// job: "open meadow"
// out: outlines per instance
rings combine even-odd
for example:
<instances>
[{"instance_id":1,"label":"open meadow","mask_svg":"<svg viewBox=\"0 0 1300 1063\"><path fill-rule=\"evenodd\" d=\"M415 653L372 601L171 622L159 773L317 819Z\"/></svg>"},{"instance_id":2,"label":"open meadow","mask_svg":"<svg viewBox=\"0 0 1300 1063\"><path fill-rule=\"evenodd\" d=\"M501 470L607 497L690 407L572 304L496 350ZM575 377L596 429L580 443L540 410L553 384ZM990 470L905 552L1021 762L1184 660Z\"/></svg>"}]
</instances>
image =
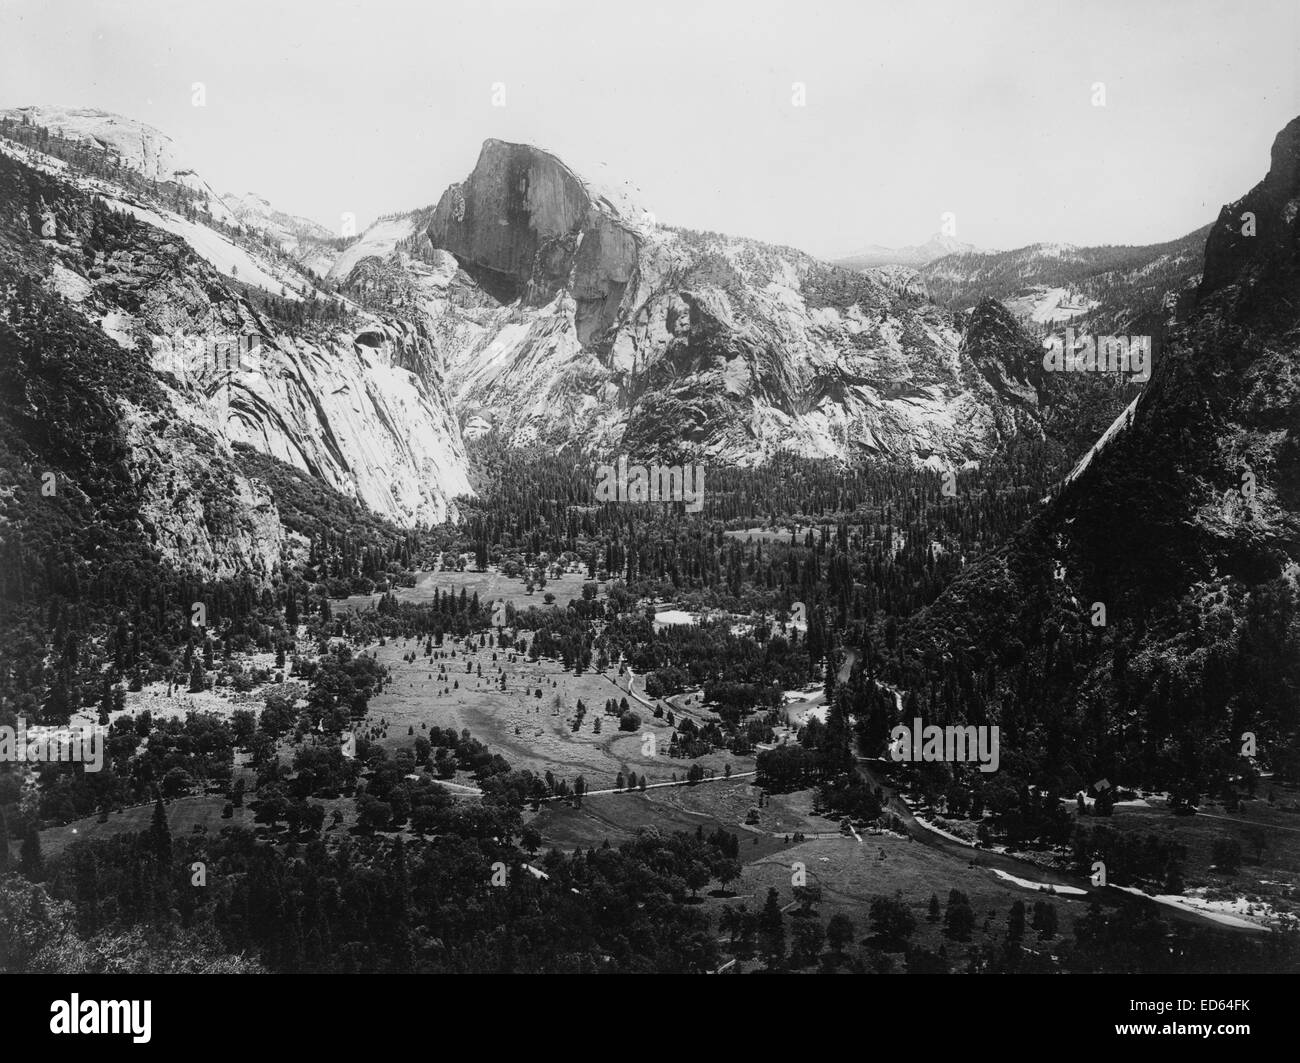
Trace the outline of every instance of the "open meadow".
<instances>
[{"instance_id":1,"label":"open meadow","mask_svg":"<svg viewBox=\"0 0 1300 1063\"><path fill-rule=\"evenodd\" d=\"M637 732L619 731L619 717L604 713L606 699L620 700L628 695L612 672L574 674L553 660L529 661L526 656L487 645L480 648L476 637L470 650L448 639L432 658L423 656L424 644L421 640L397 640L365 650L390 668L391 684L371 701L361 731L377 732L386 721L387 737L378 739L389 750L408 745L428 726L467 730L518 769L528 769L540 775L548 771L571 781L582 774L590 790L614 787L619 773L633 772L653 783L683 779L693 763L722 776L729 764L734 772L753 771L753 759L720 750L695 760L672 758L668 752L673 728L630 696L629 704L642 720ZM576 732L573 727L579 699L587 709ZM414 664L403 658L415 650Z\"/></svg>"}]
</instances>

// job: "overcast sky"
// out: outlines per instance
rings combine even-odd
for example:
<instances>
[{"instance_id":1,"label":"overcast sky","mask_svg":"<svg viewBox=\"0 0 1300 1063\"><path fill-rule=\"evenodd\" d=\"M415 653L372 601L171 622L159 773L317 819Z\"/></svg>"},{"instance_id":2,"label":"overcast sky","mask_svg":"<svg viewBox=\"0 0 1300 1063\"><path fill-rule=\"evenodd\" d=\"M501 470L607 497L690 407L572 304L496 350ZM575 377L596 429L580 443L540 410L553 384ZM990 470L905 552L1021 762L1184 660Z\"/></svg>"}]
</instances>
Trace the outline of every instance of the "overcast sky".
<instances>
[{"instance_id":1,"label":"overcast sky","mask_svg":"<svg viewBox=\"0 0 1300 1063\"><path fill-rule=\"evenodd\" d=\"M640 200L663 222L757 237L833 257L867 244L922 243L952 211L959 239L1001 249L1034 242L1145 243L1174 238L1206 222L1263 176L1273 135L1300 110L1298 0L1099 0L927 3L922 0L736 0L413 2L114 0L0 0L0 107L40 104L101 107L156 125L218 191L258 191L278 207L337 227L340 213L353 211L363 224L379 214L435 202L446 185L467 175L486 136L548 146L580 172L602 163L637 186ZM207 107L192 107L192 83L205 83ZM505 107L493 106L493 83L504 84ZM806 106L794 106L795 82L806 85ZM1105 85L1105 107L1093 106L1095 82Z\"/></svg>"}]
</instances>

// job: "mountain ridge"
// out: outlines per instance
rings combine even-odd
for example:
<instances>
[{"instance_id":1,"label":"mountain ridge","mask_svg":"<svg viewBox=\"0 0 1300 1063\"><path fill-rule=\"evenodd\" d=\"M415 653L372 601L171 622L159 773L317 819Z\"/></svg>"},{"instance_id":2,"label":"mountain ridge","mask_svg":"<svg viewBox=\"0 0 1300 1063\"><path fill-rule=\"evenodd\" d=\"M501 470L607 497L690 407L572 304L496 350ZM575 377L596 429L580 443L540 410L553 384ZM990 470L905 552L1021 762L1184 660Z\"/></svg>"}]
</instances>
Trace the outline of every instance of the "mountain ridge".
<instances>
[{"instance_id":1,"label":"mountain ridge","mask_svg":"<svg viewBox=\"0 0 1300 1063\"><path fill-rule=\"evenodd\" d=\"M1242 733L1258 736L1261 767L1294 769L1300 754L1296 722L1300 691L1300 388L1296 386L1300 314L1293 296L1300 279L1300 119L1295 119L1274 140L1268 177L1220 212L1205 241L1205 270L1187 318L1174 328L1147 387L1035 518L1009 544L971 565L930 607L906 623L900 681L918 683L926 669L987 656L985 688L960 700L959 715L998 722L1017 741L1059 743L1071 752L1053 777L1031 780L1060 794L1098 778L1172 788L1176 805L1216 791L1236 772L1257 770L1239 759ZM1195 740L1166 743L1174 717Z\"/></svg>"},{"instance_id":2,"label":"mountain ridge","mask_svg":"<svg viewBox=\"0 0 1300 1063\"><path fill-rule=\"evenodd\" d=\"M306 472L399 524L435 523L452 514L452 499L469 491L460 436L444 400L432 338L417 324L372 313L320 287L293 258L207 215L173 182L150 187L118 179L112 163L82 167L75 148L65 152L80 168L9 138L0 138L0 156L19 182L43 191L19 197L25 211L10 220L15 240L49 232L24 251L24 265L125 350L142 350L183 418L229 443L245 442ZM144 229L117 221L128 214Z\"/></svg>"},{"instance_id":3,"label":"mountain ridge","mask_svg":"<svg viewBox=\"0 0 1300 1063\"><path fill-rule=\"evenodd\" d=\"M877 245L870 245L844 256L829 260L833 264L847 269L862 270L880 266L900 265L918 268L940 258L953 254L992 254L997 252L985 251L940 232L936 232L929 237L925 243L894 248Z\"/></svg>"},{"instance_id":4,"label":"mountain ridge","mask_svg":"<svg viewBox=\"0 0 1300 1063\"><path fill-rule=\"evenodd\" d=\"M231 198L229 224L209 212L212 202L197 194L198 214L181 218L124 194L108 195L113 205L191 242L218 271L308 312L327 303L394 318L390 326L351 337L363 359L373 340L437 394L439 431L453 455L465 424L477 434L495 430L514 443L576 444L588 452L627 450L753 465L781 451L846 460L872 455L942 470L977 460L1015 435L1042 436L1046 414L1000 374L979 368L979 343L966 338L968 321L931 305L907 266L877 267L859 275L790 248L661 225L622 190L604 191L545 149L488 138L467 178L447 188L433 206L387 216L346 242L252 194ZM336 451L325 461L285 442L270 413L289 394L249 393L242 384L227 417L235 440L252 444L349 491L351 460ZM418 515L408 497L394 506L373 485L365 496L379 513L400 522ZM232 232L231 226L274 248L284 263ZM388 415L385 432L402 434L401 418ZM114 328L130 327L130 314L113 313ZM465 486L453 473L446 499Z\"/></svg>"}]
</instances>

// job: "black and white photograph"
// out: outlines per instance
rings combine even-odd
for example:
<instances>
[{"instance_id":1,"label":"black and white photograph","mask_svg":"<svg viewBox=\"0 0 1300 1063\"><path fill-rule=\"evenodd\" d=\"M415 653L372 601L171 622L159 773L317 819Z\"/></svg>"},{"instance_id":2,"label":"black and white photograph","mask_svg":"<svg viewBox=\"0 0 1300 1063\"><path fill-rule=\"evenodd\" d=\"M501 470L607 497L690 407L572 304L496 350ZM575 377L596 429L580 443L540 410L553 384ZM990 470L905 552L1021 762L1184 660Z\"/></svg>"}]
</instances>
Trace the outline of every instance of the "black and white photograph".
<instances>
[{"instance_id":1,"label":"black and white photograph","mask_svg":"<svg viewBox=\"0 0 1300 1063\"><path fill-rule=\"evenodd\" d=\"M1300 972L1300 6L1293 0L813 0L222 2L0 0L0 971L37 993L34 1032L80 1045L148 1043L172 993L263 996L303 975L1019 975L1026 1022L1059 1023L1084 985L1117 999L1052 1039L1253 1041L1248 988ZM1005 998L1003 983L872 978L872 998ZM382 1015L386 984L423 997L447 982L312 982L314 1015L345 992ZM752 1014L755 998L722 982L700 1002ZM1210 998L1179 978L1213 975L1239 990ZM825 1019L846 1011L833 982L819 982Z\"/></svg>"}]
</instances>

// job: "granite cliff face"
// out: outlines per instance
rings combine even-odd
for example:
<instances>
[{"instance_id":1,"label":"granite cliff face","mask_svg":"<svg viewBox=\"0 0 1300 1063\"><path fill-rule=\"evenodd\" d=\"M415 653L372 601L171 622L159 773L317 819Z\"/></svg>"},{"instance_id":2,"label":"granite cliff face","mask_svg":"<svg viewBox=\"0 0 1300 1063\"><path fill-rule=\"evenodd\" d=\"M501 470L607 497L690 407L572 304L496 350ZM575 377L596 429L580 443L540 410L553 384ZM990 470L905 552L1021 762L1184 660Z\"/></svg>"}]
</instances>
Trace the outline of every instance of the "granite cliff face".
<instances>
[{"instance_id":1,"label":"granite cliff face","mask_svg":"<svg viewBox=\"0 0 1300 1063\"><path fill-rule=\"evenodd\" d=\"M183 443L171 431L164 446L143 426L128 432L141 465L154 468L147 485L202 478L178 465L191 452L197 465L229 463L234 478L222 489L267 543L265 557L243 546L188 542L208 527L200 514L177 511L174 495L147 504L165 553L188 557L209 573L266 572L281 544L263 491L238 477L232 446L241 443L283 461L402 527L454 518L453 498L470 492L458 425L444 397L442 361L427 323L367 310L326 290L286 252L264 245L261 229L251 235L201 208L178 213L167 206L175 181L160 149L120 163L135 174L135 162L173 177L151 186L85 173L48 153L19 130L0 138L0 164L21 212L8 220L14 240L24 243L19 267L116 346L144 358L174 413L190 429ZM98 117L89 129L67 139L83 142L103 129ZM128 428L142 420L125 405L121 417ZM167 460L179 463L168 475Z\"/></svg>"},{"instance_id":2,"label":"granite cliff face","mask_svg":"<svg viewBox=\"0 0 1300 1063\"><path fill-rule=\"evenodd\" d=\"M440 199L427 233L434 246L449 250L481 286L505 302L521 299L526 306L543 307L563 289L572 295L579 342L585 345L614 323L623 296L638 266L638 241L631 222L620 217L615 206L599 196L556 157L529 145L487 140L468 180L447 190Z\"/></svg>"},{"instance_id":3,"label":"granite cliff face","mask_svg":"<svg viewBox=\"0 0 1300 1063\"><path fill-rule=\"evenodd\" d=\"M663 227L621 195L599 192L555 157L533 146L487 141L468 179L445 190L425 231L432 248L451 253L462 270L502 305L461 314L430 305L443 339L450 388L462 420L473 417L492 425L513 442L576 443L587 448L701 456L749 464L783 450L828 457L877 456L940 467L979 459L1014 430L1037 431L1031 395L991 386L962 341L963 325L952 314L931 305L909 280L887 273L864 275L828 265L798 251L751 240Z\"/></svg>"},{"instance_id":4,"label":"granite cliff face","mask_svg":"<svg viewBox=\"0 0 1300 1063\"><path fill-rule=\"evenodd\" d=\"M123 167L155 182L171 182L194 193L210 216L221 222L232 222L236 219L227 205L185 158L171 137L148 124L95 108L69 108L50 106L29 106L0 111L0 116L44 128L52 135L89 146Z\"/></svg>"}]
</instances>

